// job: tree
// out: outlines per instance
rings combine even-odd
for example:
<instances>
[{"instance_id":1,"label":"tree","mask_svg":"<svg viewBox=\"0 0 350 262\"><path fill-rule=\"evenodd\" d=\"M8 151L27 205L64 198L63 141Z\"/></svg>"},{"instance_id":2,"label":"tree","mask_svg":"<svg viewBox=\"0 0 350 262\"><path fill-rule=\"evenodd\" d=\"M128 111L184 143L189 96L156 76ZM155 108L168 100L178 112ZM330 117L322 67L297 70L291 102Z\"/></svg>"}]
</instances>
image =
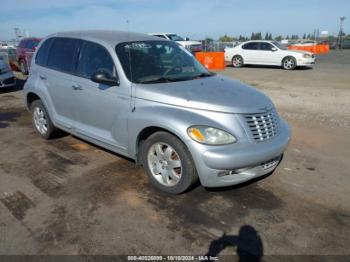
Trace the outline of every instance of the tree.
<instances>
[{"instance_id":1,"label":"tree","mask_svg":"<svg viewBox=\"0 0 350 262\"><path fill-rule=\"evenodd\" d=\"M263 39L268 40L269 40L269 33L267 32L266 31L265 38Z\"/></svg>"},{"instance_id":2,"label":"tree","mask_svg":"<svg viewBox=\"0 0 350 262\"><path fill-rule=\"evenodd\" d=\"M268 40L273 40L272 33L270 33L268 37Z\"/></svg>"},{"instance_id":3,"label":"tree","mask_svg":"<svg viewBox=\"0 0 350 262\"><path fill-rule=\"evenodd\" d=\"M248 38L241 35L239 37L239 41L242 42L249 40L248 39Z\"/></svg>"},{"instance_id":4,"label":"tree","mask_svg":"<svg viewBox=\"0 0 350 262\"><path fill-rule=\"evenodd\" d=\"M260 32L259 33L258 32L256 36L257 40L262 40L262 33Z\"/></svg>"},{"instance_id":5,"label":"tree","mask_svg":"<svg viewBox=\"0 0 350 262\"><path fill-rule=\"evenodd\" d=\"M286 39L289 40L289 35L288 36L287 34Z\"/></svg>"},{"instance_id":6,"label":"tree","mask_svg":"<svg viewBox=\"0 0 350 262\"><path fill-rule=\"evenodd\" d=\"M307 39L305 38L307 37L305 33L303 36L303 39Z\"/></svg>"},{"instance_id":7,"label":"tree","mask_svg":"<svg viewBox=\"0 0 350 262\"><path fill-rule=\"evenodd\" d=\"M221 42L233 42L234 41L234 37L229 36L225 34L225 35L220 37L219 40Z\"/></svg>"},{"instance_id":8,"label":"tree","mask_svg":"<svg viewBox=\"0 0 350 262\"><path fill-rule=\"evenodd\" d=\"M207 37L206 39L205 37L205 42L208 43L212 43L214 40L211 38Z\"/></svg>"},{"instance_id":9,"label":"tree","mask_svg":"<svg viewBox=\"0 0 350 262\"><path fill-rule=\"evenodd\" d=\"M256 40L256 36L254 32L251 34L251 40Z\"/></svg>"},{"instance_id":10,"label":"tree","mask_svg":"<svg viewBox=\"0 0 350 262\"><path fill-rule=\"evenodd\" d=\"M275 38L276 41L281 41L283 38L281 35L276 37Z\"/></svg>"}]
</instances>

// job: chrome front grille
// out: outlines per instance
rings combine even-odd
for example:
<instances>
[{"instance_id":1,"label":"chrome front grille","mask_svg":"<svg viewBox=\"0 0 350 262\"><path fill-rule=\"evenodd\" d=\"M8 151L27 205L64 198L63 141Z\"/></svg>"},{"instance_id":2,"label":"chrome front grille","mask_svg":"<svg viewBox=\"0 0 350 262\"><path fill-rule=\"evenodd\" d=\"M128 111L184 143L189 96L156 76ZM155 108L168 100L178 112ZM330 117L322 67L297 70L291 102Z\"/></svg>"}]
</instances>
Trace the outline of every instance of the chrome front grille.
<instances>
[{"instance_id":1,"label":"chrome front grille","mask_svg":"<svg viewBox=\"0 0 350 262\"><path fill-rule=\"evenodd\" d=\"M258 114L248 114L244 115L244 117L248 126L250 133L252 137L255 141L260 142L267 140L273 137L278 134L279 128L279 119L276 112L273 110L267 111L269 112Z\"/></svg>"}]
</instances>

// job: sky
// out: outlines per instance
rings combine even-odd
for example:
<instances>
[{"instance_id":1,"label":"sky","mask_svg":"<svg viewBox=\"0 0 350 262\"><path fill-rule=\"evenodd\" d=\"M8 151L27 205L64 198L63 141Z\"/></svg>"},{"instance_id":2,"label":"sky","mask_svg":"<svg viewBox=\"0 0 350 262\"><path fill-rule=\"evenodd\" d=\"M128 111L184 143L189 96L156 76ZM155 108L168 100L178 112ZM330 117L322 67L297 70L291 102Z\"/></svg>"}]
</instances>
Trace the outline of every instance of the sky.
<instances>
[{"instance_id":1,"label":"sky","mask_svg":"<svg viewBox=\"0 0 350 262\"><path fill-rule=\"evenodd\" d=\"M328 31L332 34L337 34L339 30L339 17L346 16L344 26L345 32L350 33L350 0L215 0L70 0L3 0L0 6L0 40L8 40L14 38L14 32L13 28L17 27L26 31L32 36L38 36L42 37L55 32L84 29L95 29L122 30L147 33L152 32L173 32L192 39L201 39L209 37L216 39L223 34L237 36L241 35L250 36L252 32L271 32L274 36L278 35L311 33L316 29Z\"/></svg>"}]
</instances>

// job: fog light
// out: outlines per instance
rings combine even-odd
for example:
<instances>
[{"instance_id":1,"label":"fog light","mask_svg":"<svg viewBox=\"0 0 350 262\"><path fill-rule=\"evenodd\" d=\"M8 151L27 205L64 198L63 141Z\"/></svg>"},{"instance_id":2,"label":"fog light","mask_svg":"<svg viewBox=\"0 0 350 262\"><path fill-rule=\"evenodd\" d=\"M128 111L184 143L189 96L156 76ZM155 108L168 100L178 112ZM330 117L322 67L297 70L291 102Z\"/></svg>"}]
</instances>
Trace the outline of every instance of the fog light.
<instances>
[{"instance_id":1,"label":"fog light","mask_svg":"<svg viewBox=\"0 0 350 262\"><path fill-rule=\"evenodd\" d=\"M237 174L238 173L234 170L225 170L227 171L222 171L218 173L218 177L221 177L231 175Z\"/></svg>"},{"instance_id":2,"label":"fog light","mask_svg":"<svg viewBox=\"0 0 350 262\"><path fill-rule=\"evenodd\" d=\"M235 170L229 170L221 171L218 173L218 177L222 177L230 175L235 175L240 174L250 169L249 167L247 168L243 168Z\"/></svg>"}]
</instances>

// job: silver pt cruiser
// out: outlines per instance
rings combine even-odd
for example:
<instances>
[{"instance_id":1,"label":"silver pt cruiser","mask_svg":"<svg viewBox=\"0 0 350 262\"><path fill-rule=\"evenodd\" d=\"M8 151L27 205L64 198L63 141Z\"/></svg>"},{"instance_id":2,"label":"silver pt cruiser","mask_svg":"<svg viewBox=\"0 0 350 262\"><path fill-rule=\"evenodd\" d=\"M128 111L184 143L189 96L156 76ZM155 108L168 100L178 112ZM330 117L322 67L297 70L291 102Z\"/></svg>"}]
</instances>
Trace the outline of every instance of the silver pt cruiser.
<instances>
[{"instance_id":1,"label":"silver pt cruiser","mask_svg":"<svg viewBox=\"0 0 350 262\"><path fill-rule=\"evenodd\" d=\"M24 97L27 107L32 113L33 126L43 138L50 139L61 129L83 139L135 160L137 164L143 165L151 183L160 189L173 194L184 192L199 179L202 185L208 187L217 187L233 185L270 173L277 167L290 140L290 131L285 121L280 118L271 100L260 92L237 81L210 72L205 68L185 49L174 42L142 34L114 31L77 31L50 35L42 41L33 59L29 78L24 86Z\"/></svg>"}]
</instances>

